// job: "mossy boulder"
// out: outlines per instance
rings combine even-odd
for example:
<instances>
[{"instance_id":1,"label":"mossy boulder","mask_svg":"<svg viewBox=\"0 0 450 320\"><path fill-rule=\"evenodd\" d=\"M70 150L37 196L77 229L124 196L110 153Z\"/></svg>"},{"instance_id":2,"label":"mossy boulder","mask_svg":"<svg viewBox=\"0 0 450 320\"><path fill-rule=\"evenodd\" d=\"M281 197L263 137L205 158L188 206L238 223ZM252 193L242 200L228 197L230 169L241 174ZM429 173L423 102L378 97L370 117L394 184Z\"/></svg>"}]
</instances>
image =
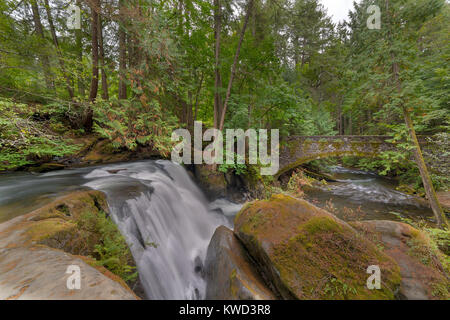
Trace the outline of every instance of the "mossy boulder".
<instances>
[{"instance_id":1,"label":"mossy boulder","mask_svg":"<svg viewBox=\"0 0 450 320\"><path fill-rule=\"evenodd\" d=\"M31 223L26 227L26 233L30 241L34 243L43 244L53 248L60 249L72 254L77 255L86 256L95 254L96 246L101 239L101 235L95 226L87 226L87 214L91 217L98 217L102 214L108 213L108 207L103 192L93 191L78 191L63 196L31 213L29 219Z\"/></svg>"},{"instance_id":2,"label":"mossy boulder","mask_svg":"<svg viewBox=\"0 0 450 320\"><path fill-rule=\"evenodd\" d=\"M450 284L448 272L449 266L448 256L442 253L427 235L421 231L405 223L390 221L362 221L360 222L351 222L352 225L375 243L383 247L383 251L397 262L400 267L401 279L401 285L399 289L399 297L403 299L417 300L434 299L450 299Z\"/></svg>"},{"instance_id":3,"label":"mossy boulder","mask_svg":"<svg viewBox=\"0 0 450 320\"><path fill-rule=\"evenodd\" d=\"M214 169L212 165L202 164L198 165L195 165L195 176L196 180L202 189L208 194L212 196L225 196L227 189L227 182L224 173L218 171Z\"/></svg>"},{"instance_id":4,"label":"mossy boulder","mask_svg":"<svg viewBox=\"0 0 450 320\"><path fill-rule=\"evenodd\" d=\"M329 213L305 201L282 195L274 195L270 200L253 202L247 205L240 211L235 220L235 233L257 264L263 275L282 298L287 299L393 299L401 281L399 267L396 262L373 243L365 238L352 227ZM368 277L367 268L372 265L378 265L382 271L382 285L380 290L369 290L366 285Z\"/></svg>"},{"instance_id":5,"label":"mossy boulder","mask_svg":"<svg viewBox=\"0 0 450 320\"><path fill-rule=\"evenodd\" d=\"M233 233L233 231L223 226L221 226L216 229L208 248L205 265L207 285L206 294L206 299L217 300L268 300L275 299L275 295L268 288L261 277L255 269L253 264L250 258L240 242Z\"/></svg>"},{"instance_id":6,"label":"mossy boulder","mask_svg":"<svg viewBox=\"0 0 450 320\"><path fill-rule=\"evenodd\" d=\"M127 284L134 284L135 278L133 268L134 262L130 251L115 224L107 217L108 209L104 193L92 191L77 191L58 198L52 202L32 212L0 224L0 283L6 284L0 290L0 298L51 299L136 299L135 295ZM79 265L83 275L81 291L74 292L67 289L65 281L67 277L66 268L70 265Z\"/></svg>"}]
</instances>

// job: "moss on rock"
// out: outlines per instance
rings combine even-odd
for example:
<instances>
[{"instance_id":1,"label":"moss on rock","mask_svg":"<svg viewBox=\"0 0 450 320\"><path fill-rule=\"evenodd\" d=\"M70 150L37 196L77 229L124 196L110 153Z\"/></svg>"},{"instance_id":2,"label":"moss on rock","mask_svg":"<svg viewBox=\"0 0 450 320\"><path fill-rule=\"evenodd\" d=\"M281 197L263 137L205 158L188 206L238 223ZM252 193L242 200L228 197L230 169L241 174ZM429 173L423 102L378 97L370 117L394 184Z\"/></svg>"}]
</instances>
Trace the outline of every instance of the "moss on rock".
<instances>
[{"instance_id":1,"label":"moss on rock","mask_svg":"<svg viewBox=\"0 0 450 320\"><path fill-rule=\"evenodd\" d=\"M400 284L400 270L395 261L350 226L327 212L314 206L308 202L283 195L275 195L270 200L254 202L241 210L235 221L235 233L258 264L264 275L283 298L288 299L393 299L396 291ZM365 286L369 275L365 272L370 265L378 265L383 271L382 290L370 290Z\"/></svg>"},{"instance_id":2,"label":"moss on rock","mask_svg":"<svg viewBox=\"0 0 450 320\"><path fill-rule=\"evenodd\" d=\"M108 218L108 206L104 194L98 191L91 190L74 192L60 198L29 214L28 222L24 227L28 243L44 245L52 248L59 249L74 255L89 257L100 267L104 267L114 274L131 283L136 282L135 264L128 246L113 221Z\"/></svg>"},{"instance_id":3,"label":"moss on rock","mask_svg":"<svg viewBox=\"0 0 450 320\"><path fill-rule=\"evenodd\" d=\"M215 196L220 195L225 195L227 187L227 183L225 177L223 173L213 169L213 165L202 164L200 165L195 165L195 175L196 179L202 188L206 191Z\"/></svg>"},{"instance_id":4,"label":"moss on rock","mask_svg":"<svg viewBox=\"0 0 450 320\"><path fill-rule=\"evenodd\" d=\"M429 237L423 232L407 224L399 222L382 221L369 221L353 222L350 224L374 242L383 244L383 251L397 262L400 267L400 271L402 279L399 291L399 297L405 299L450 299L450 284L448 272L448 256L441 252Z\"/></svg>"}]
</instances>

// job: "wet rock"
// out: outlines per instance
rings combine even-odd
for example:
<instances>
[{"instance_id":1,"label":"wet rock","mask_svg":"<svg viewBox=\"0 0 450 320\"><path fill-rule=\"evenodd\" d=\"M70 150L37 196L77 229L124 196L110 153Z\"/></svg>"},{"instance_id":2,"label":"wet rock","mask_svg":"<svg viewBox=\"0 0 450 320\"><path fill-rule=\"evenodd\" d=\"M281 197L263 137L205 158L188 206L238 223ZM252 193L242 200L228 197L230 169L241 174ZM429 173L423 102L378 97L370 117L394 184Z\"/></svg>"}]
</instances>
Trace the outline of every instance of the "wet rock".
<instances>
[{"instance_id":1,"label":"wet rock","mask_svg":"<svg viewBox=\"0 0 450 320\"><path fill-rule=\"evenodd\" d=\"M256 270L238 239L234 236L233 231L223 226L217 228L213 236L208 249L206 261L206 276L207 282L206 299L235 300L264 300L275 299L275 295L270 291Z\"/></svg>"},{"instance_id":2,"label":"wet rock","mask_svg":"<svg viewBox=\"0 0 450 320\"><path fill-rule=\"evenodd\" d=\"M204 266L202 260L199 256L197 256L194 261L194 269L195 273L199 274L203 279L205 274Z\"/></svg>"},{"instance_id":3,"label":"wet rock","mask_svg":"<svg viewBox=\"0 0 450 320\"><path fill-rule=\"evenodd\" d=\"M60 170L64 169L65 167L65 165L64 164L56 163L45 163L37 167L30 167L29 170L30 172L37 173L43 173L51 171Z\"/></svg>"},{"instance_id":4,"label":"wet rock","mask_svg":"<svg viewBox=\"0 0 450 320\"><path fill-rule=\"evenodd\" d=\"M430 246L430 239L422 232L404 223L389 221L364 221L360 222L353 222L352 225L359 230L375 243L383 247L383 251L397 262L400 268L401 280L401 285L397 296L402 299L416 300L435 299L449 299L450 297L448 290L450 283L443 267L439 260L438 256L440 252Z\"/></svg>"},{"instance_id":5,"label":"wet rock","mask_svg":"<svg viewBox=\"0 0 450 320\"><path fill-rule=\"evenodd\" d=\"M225 177L223 173L216 170L213 170L212 165L203 164L199 165L195 165L195 177L200 186L207 193L211 196L225 196L227 189L227 183Z\"/></svg>"},{"instance_id":6,"label":"wet rock","mask_svg":"<svg viewBox=\"0 0 450 320\"><path fill-rule=\"evenodd\" d=\"M400 284L400 272L397 263L369 240L364 238L349 225L327 212L314 206L308 202L283 195L275 195L270 200L252 202L244 207L235 219L235 233L257 264L263 275L282 298L287 299L394 299L394 295ZM366 285L368 276L367 268L372 265L378 265L383 271L383 282L380 290L369 290Z\"/></svg>"},{"instance_id":7,"label":"wet rock","mask_svg":"<svg viewBox=\"0 0 450 320\"><path fill-rule=\"evenodd\" d=\"M88 264L78 257L66 253L62 251L45 247L37 247L33 249L19 247L10 249L1 248L0 259L0 299L19 300L49 299L53 300L76 300L80 299L97 300L123 299L130 300L136 299L135 295L124 287L118 282L106 276L102 272ZM69 289L66 284L71 274L66 273L68 266L79 266L81 278L80 289Z\"/></svg>"},{"instance_id":8,"label":"wet rock","mask_svg":"<svg viewBox=\"0 0 450 320\"><path fill-rule=\"evenodd\" d=\"M109 170L105 170L109 173L112 174L116 174L120 172L120 171L124 171L128 169L111 169Z\"/></svg>"}]
</instances>

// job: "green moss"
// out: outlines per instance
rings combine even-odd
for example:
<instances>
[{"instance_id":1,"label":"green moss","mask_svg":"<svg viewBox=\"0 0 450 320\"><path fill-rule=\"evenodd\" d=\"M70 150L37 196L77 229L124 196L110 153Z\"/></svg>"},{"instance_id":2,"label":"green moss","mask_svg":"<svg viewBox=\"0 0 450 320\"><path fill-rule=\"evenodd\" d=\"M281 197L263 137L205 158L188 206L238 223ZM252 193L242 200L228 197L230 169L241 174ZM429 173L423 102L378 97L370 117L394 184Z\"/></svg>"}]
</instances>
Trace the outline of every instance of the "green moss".
<instances>
[{"instance_id":1,"label":"green moss","mask_svg":"<svg viewBox=\"0 0 450 320\"><path fill-rule=\"evenodd\" d=\"M126 281L135 281L137 277L131 253L124 239L114 222L108 218L104 211L108 208L104 195L96 190L86 192L74 192L51 203L36 211L26 232L31 241L59 249L78 256L89 256L96 261L97 265L105 268Z\"/></svg>"},{"instance_id":2,"label":"green moss","mask_svg":"<svg viewBox=\"0 0 450 320\"><path fill-rule=\"evenodd\" d=\"M101 211L98 212L86 211L81 216L77 223L79 230L85 230L95 235L95 241L93 245L92 255L100 266L104 267L113 273L117 275L126 281L134 281L137 277L132 256L123 236L121 235L114 222L106 217L105 213Z\"/></svg>"},{"instance_id":3,"label":"green moss","mask_svg":"<svg viewBox=\"0 0 450 320\"><path fill-rule=\"evenodd\" d=\"M236 269L233 269L230 275L230 288L231 296L235 298L239 297L238 296L238 289L236 285L236 281L237 275Z\"/></svg>"},{"instance_id":4,"label":"green moss","mask_svg":"<svg viewBox=\"0 0 450 320\"><path fill-rule=\"evenodd\" d=\"M437 297L435 298L450 300L450 294L449 290L448 283L433 283L432 285L431 283L432 293L433 297Z\"/></svg>"},{"instance_id":5,"label":"green moss","mask_svg":"<svg viewBox=\"0 0 450 320\"><path fill-rule=\"evenodd\" d=\"M249 209L254 202L253 200L253 202L249 202L245 203L243 207L241 209L237 214L235 218L235 221L239 220L242 213L243 213L248 209Z\"/></svg>"},{"instance_id":6,"label":"green moss","mask_svg":"<svg viewBox=\"0 0 450 320\"><path fill-rule=\"evenodd\" d=\"M350 227L305 201L298 200L284 195L274 195L270 200L256 202L242 211L236 221L236 230L238 235L252 255L258 261L268 274L272 274L269 270L276 270L278 284L277 288L282 292L291 292L287 296L291 295L301 299L394 299L394 294L400 283L400 271L398 265L381 251L372 243L364 238ZM370 290L366 288L367 275L366 268L371 265L379 265L383 272L383 285L381 290ZM266 266L269 260L271 267Z\"/></svg>"},{"instance_id":7,"label":"green moss","mask_svg":"<svg viewBox=\"0 0 450 320\"><path fill-rule=\"evenodd\" d=\"M62 219L58 218L50 218L42 220L33 223L31 227L27 229L26 234L34 241L42 241L53 237L57 234L64 232L73 232L76 226L74 223L66 221Z\"/></svg>"},{"instance_id":8,"label":"green moss","mask_svg":"<svg viewBox=\"0 0 450 320\"><path fill-rule=\"evenodd\" d=\"M340 140L332 141L331 144L333 146L334 150L341 150L344 146L345 145L344 141L339 139Z\"/></svg>"},{"instance_id":9,"label":"green moss","mask_svg":"<svg viewBox=\"0 0 450 320\"><path fill-rule=\"evenodd\" d=\"M313 235L319 232L334 232L338 233L342 232L342 226L338 224L335 220L328 216L321 216L317 217L314 217L310 219L304 224L299 227L299 231L302 232L307 232L312 235Z\"/></svg>"}]
</instances>

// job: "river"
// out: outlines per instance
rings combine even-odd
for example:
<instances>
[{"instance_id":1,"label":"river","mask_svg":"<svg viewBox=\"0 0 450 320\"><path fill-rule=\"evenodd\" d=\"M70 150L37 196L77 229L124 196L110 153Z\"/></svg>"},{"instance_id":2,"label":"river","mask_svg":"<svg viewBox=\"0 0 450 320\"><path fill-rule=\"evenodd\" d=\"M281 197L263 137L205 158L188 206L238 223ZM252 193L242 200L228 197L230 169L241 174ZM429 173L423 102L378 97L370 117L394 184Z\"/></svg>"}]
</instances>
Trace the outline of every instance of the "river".
<instances>
[{"instance_id":1,"label":"river","mask_svg":"<svg viewBox=\"0 0 450 320\"><path fill-rule=\"evenodd\" d=\"M394 220L398 221L402 218L407 218L416 221L422 220L431 223L433 220L433 212L429 207L425 207L422 202L418 201L416 197L395 190L396 182L385 177L380 176L375 173L335 166L330 168L331 174L338 182L330 182L306 192L306 199L319 206L328 209L344 220L370 220L375 219Z\"/></svg>"},{"instance_id":2,"label":"river","mask_svg":"<svg viewBox=\"0 0 450 320\"><path fill-rule=\"evenodd\" d=\"M169 161L156 161L150 160L56 171L42 174L33 174L20 172L0 175L0 222L4 221L37 208L50 201L55 197L74 190L85 189L93 189L105 192L113 219L126 239L134 256L145 293L149 299L204 299L206 284L202 276L203 263L209 242L216 228L221 224L232 228L233 218L242 206L221 198L210 202L196 185L188 172L182 167ZM328 184L306 194L307 199L322 207L329 207L332 203L335 209L335 213L345 219L398 219L398 214L407 217L429 219L432 215L431 210L417 205L414 198L396 191L390 181L371 173L336 167L333 172L338 182Z\"/></svg>"}]
</instances>

